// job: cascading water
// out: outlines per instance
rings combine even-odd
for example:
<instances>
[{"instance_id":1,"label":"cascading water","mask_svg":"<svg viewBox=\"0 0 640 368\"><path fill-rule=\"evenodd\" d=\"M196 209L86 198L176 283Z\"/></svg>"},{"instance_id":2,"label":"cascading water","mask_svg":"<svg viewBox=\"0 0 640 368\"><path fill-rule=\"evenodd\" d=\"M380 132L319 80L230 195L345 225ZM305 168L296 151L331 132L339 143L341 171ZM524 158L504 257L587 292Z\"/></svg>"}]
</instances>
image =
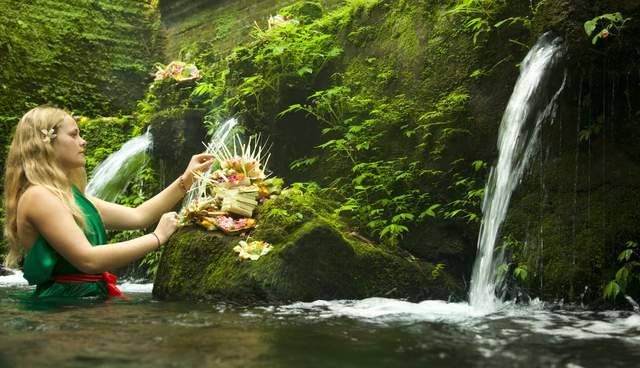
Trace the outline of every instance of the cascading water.
<instances>
[{"instance_id":1,"label":"cascading water","mask_svg":"<svg viewBox=\"0 0 640 368\"><path fill-rule=\"evenodd\" d=\"M148 159L147 153L152 145L152 138L151 134L148 130L145 134L135 137L128 141L116 152L112 154L95 169L86 189L88 193L94 196L107 201L114 201L123 190L134 175L144 164Z\"/></svg>"},{"instance_id":2,"label":"cascading water","mask_svg":"<svg viewBox=\"0 0 640 368\"><path fill-rule=\"evenodd\" d=\"M471 280L470 305L476 309L487 310L494 310L497 304L496 291L498 284L496 280L496 269L503 261L503 250L494 254L495 245L500 227L506 215L512 193L520 181L529 161L536 148L541 124L554 115L557 98L564 87L566 72L562 78L558 78L558 67L566 49L562 39L547 33L540 38L527 55L521 65L521 72L502 118L499 130L498 145L499 155L497 163L490 171L482 207L483 217L478 242L478 251Z\"/></svg>"},{"instance_id":3,"label":"cascading water","mask_svg":"<svg viewBox=\"0 0 640 368\"><path fill-rule=\"evenodd\" d=\"M206 149L205 153L211 153L217 151L222 145L226 144L228 139L233 139L233 135L229 134L237 127L238 122L236 118L231 118L226 121L217 127L213 134L209 144ZM196 191L190 191L185 198L183 202L183 206L187 205L197 195Z\"/></svg>"}]
</instances>

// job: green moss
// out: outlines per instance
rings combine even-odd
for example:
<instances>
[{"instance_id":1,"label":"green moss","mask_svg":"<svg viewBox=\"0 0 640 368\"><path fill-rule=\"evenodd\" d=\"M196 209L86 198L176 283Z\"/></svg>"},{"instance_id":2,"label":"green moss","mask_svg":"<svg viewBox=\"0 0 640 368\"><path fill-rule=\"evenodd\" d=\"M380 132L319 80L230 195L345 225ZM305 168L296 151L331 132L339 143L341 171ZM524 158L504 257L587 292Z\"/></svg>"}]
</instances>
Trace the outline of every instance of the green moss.
<instances>
[{"instance_id":1,"label":"green moss","mask_svg":"<svg viewBox=\"0 0 640 368\"><path fill-rule=\"evenodd\" d=\"M203 109L181 108L174 108L161 111L150 116L150 124L153 141L152 160L151 165L156 171L159 177L165 179L160 182L161 188L171 183L183 172L192 156L202 152L202 142L205 141L206 132L205 128L201 123L204 113Z\"/></svg>"},{"instance_id":2,"label":"green moss","mask_svg":"<svg viewBox=\"0 0 640 368\"><path fill-rule=\"evenodd\" d=\"M153 61L157 56L157 33L160 21L156 9L144 2L126 0L86 2L78 0L53 5L50 1L42 0L26 2L17 2L2 0L0 6L4 10L0 15L0 32L5 35L0 44L0 115L20 115L35 106L49 102L84 115L92 116L131 112L135 107L135 101L143 95Z\"/></svg>"},{"instance_id":3,"label":"green moss","mask_svg":"<svg viewBox=\"0 0 640 368\"><path fill-rule=\"evenodd\" d=\"M344 226L329 211L326 201L311 191L290 190L279 197L264 204L258 217L258 228L250 235L254 239L267 240L273 244L274 250L256 261L237 261L237 254L233 250L239 239L193 228L181 229L165 247L155 284L154 295L161 298L208 299L242 303L281 303L297 300L360 298L372 296L405 297L414 300L421 300L429 296L448 296L456 286L452 284L434 280L430 275L431 266L403 256L397 252L383 249L377 246L363 242L347 233ZM283 210L277 215L266 216L277 209Z\"/></svg>"},{"instance_id":4,"label":"green moss","mask_svg":"<svg viewBox=\"0 0 640 368\"><path fill-rule=\"evenodd\" d=\"M287 16L297 20L304 24L310 23L321 17L323 13L322 5L318 2L310 1L298 1L291 5L284 7L277 13L283 16Z\"/></svg>"}]
</instances>

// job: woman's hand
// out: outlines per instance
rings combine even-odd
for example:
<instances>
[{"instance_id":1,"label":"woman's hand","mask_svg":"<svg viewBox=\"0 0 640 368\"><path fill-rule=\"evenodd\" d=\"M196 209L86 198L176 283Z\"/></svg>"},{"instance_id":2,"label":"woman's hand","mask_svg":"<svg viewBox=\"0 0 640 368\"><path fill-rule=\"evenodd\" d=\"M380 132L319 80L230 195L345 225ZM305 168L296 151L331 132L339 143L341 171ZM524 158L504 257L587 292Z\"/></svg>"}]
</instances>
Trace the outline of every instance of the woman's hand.
<instances>
[{"instance_id":1,"label":"woman's hand","mask_svg":"<svg viewBox=\"0 0 640 368\"><path fill-rule=\"evenodd\" d=\"M201 172L207 171L214 161L214 155L210 154L203 153L192 156L187 168L182 176L183 182L187 189L190 188L193 182L193 176L196 171Z\"/></svg>"},{"instance_id":2,"label":"woman's hand","mask_svg":"<svg viewBox=\"0 0 640 368\"><path fill-rule=\"evenodd\" d=\"M160 242L160 244L164 244L175 231L176 231L179 219L178 213L174 212L167 212L162 215L156 228L154 231Z\"/></svg>"}]
</instances>

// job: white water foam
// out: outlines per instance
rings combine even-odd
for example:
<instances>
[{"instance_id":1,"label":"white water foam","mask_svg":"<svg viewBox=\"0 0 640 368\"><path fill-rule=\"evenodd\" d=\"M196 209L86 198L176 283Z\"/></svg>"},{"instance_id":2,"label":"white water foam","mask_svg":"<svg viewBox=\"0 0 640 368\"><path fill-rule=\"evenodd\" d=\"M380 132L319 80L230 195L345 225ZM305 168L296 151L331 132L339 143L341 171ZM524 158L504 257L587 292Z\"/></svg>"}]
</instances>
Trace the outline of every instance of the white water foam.
<instances>
[{"instance_id":1,"label":"white water foam","mask_svg":"<svg viewBox=\"0 0 640 368\"><path fill-rule=\"evenodd\" d=\"M121 283L118 283L118 288L124 293L151 293L153 288L153 283L142 283L138 281L134 280L126 280ZM29 287L27 280L23 276L22 271L18 270L11 270L13 274L5 276L0 276L0 288L5 287Z\"/></svg>"},{"instance_id":2,"label":"white water foam","mask_svg":"<svg viewBox=\"0 0 640 368\"><path fill-rule=\"evenodd\" d=\"M153 288L153 283L141 283L134 281L125 281L117 285L120 290L124 293L151 293Z\"/></svg>"},{"instance_id":3,"label":"white water foam","mask_svg":"<svg viewBox=\"0 0 640 368\"><path fill-rule=\"evenodd\" d=\"M338 300L330 301L320 300L312 302L299 302L277 308L276 314L292 315L303 314L309 315L309 318L325 318L346 317L374 322L416 322L420 321L461 323L473 319L485 316L486 312L472 307L466 303L450 303L439 300L427 300L417 303L394 299L376 297L359 300Z\"/></svg>"},{"instance_id":4,"label":"white water foam","mask_svg":"<svg viewBox=\"0 0 640 368\"><path fill-rule=\"evenodd\" d=\"M14 273L6 276L0 276L0 287L9 287L24 286L28 286L28 282L24 279L22 271L17 270L8 270Z\"/></svg>"}]
</instances>

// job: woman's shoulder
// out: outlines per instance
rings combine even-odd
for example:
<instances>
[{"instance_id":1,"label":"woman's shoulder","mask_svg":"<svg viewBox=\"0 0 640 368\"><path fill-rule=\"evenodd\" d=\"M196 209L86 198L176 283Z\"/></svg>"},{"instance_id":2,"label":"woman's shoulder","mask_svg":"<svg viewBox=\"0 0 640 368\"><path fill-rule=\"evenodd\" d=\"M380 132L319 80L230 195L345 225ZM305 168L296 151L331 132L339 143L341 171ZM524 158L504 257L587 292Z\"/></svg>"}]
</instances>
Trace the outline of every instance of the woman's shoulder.
<instances>
[{"instance_id":1,"label":"woman's shoulder","mask_svg":"<svg viewBox=\"0 0 640 368\"><path fill-rule=\"evenodd\" d=\"M31 185L25 189L20 197L20 201L46 200L50 198L58 199L53 192L49 189L44 186L40 185Z\"/></svg>"},{"instance_id":2,"label":"woman's shoulder","mask_svg":"<svg viewBox=\"0 0 640 368\"><path fill-rule=\"evenodd\" d=\"M53 191L41 185L32 185L25 189L20 198L18 205L18 211L43 210L41 209L64 207L62 201L55 195Z\"/></svg>"}]
</instances>

